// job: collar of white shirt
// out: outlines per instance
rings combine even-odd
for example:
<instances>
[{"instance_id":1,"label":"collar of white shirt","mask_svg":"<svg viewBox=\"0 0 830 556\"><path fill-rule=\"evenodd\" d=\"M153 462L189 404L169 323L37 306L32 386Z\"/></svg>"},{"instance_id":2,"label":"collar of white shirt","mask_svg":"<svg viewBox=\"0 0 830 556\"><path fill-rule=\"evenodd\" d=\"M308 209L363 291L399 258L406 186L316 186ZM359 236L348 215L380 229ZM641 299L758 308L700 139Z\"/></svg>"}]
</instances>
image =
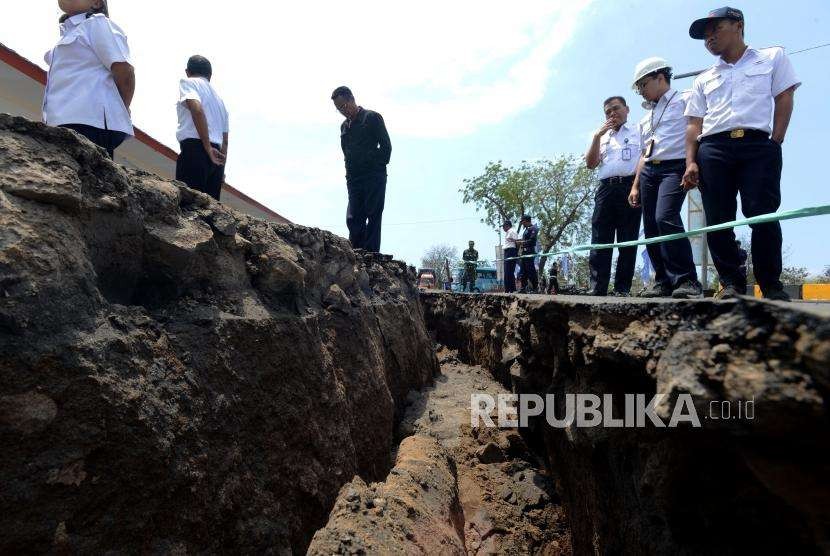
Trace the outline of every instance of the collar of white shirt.
<instances>
[{"instance_id":1,"label":"collar of white shirt","mask_svg":"<svg viewBox=\"0 0 830 556\"><path fill-rule=\"evenodd\" d=\"M752 55L753 56L758 54L759 52L751 46L747 46L746 50L742 56L736 63L732 64L724 60L722 57L718 59L718 64L717 62L716 67L733 67L738 65Z\"/></svg>"},{"instance_id":2,"label":"collar of white shirt","mask_svg":"<svg viewBox=\"0 0 830 556\"><path fill-rule=\"evenodd\" d=\"M628 121L621 126L619 130L616 130L612 129L608 132L610 137L617 136L615 135L630 133L631 129L628 125Z\"/></svg>"},{"instance_id":3,"label":"collar of white shirt","mask_svg":"<svg viewBox=\"0 0 830 556\"><path fill-rule=\"evenodd\" d=\"M65 33L73 29L78 26L87 19L87 13L85 12L71 17L65 20L62 25L62 31Z\"/></svg>"}]
</instances>

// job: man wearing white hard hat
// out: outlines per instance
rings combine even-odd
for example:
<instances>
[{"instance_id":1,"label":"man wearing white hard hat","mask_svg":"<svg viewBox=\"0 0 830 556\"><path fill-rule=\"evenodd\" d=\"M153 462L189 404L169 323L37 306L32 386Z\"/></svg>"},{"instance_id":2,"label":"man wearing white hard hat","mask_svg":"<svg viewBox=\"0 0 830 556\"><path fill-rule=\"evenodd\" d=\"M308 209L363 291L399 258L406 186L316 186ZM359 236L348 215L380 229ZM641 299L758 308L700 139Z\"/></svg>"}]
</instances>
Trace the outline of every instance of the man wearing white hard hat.
<instances>
[{"instance_id":1,"label":"man wearing white hard hat","mask_svg":"<svg viewBox=\"0 0 830 556\"><path fill-rule=\"evenodd\" d=\"M592 220L592 244L604 244L616 242L635 241L639 235L641 209L629 206L628 196L634 180L640 153L640 134L636 127L628 124L629 108L624 98L619 95L606 100L603 104L606 122L594 135L585 157L587 167L591 169L598 168L598 176L600 183L595 196L595 204ZM606 296L609 288L612 258L612 249L592 250L589 257L591 295ZM637 255L637 247L619 248L614 281L614 296L630 297Z\"/></svg>"},{"instance_id":2,"label":"man wearing white hard hat","mask_svg":"<svg viewBox=\"0 0 830 556\"><path fill-rule=\"evenodd\" d=\"M632 207L642 207L645 238L685 232L681 211L687 192L680 186L686 169L685 152L685 140L687 120L684 115L689 92L679 92L671 87L672 69L667 61L661 58L648 58L636 66L632 87L644 98L649 109L639 126L643 151L629 198ZM678 299L698 298L703 294L699 283L689 240L684 238L672 241L648 245L647 249L651 263L656 273L654 286L643 293L642 297L672 297Z\"/></svg>"},{"instance_id":3,"label":"man wearing white hard hat","mask_svg":"<svg viewBox=\"0 0 830 556\"><path fill-rule=\"evenodd\" d=\"M690 28L690 37L704 41L708 51L719 58L716 65L696 77L685 113L689 118L686 142L687 167L683 186L688 189L699 186L708 224L714 225L734 220L737 212L737 197L740 193L743 214L748 217L777 212L781 201L782 147L793 111L795 90L801 85L783 48L753 49L744 42L745 22L743 13L735 8L725 7L710 12L708 16L695 21ZM765 298L782 301L790 301L781 283L783 238L780 223L752 224L752 253L754 274ZM733 229L708 234L707 239L713 261L724 284L723 300L746 294L746 277L742 268Z\"/></svg>"}]
</instances>

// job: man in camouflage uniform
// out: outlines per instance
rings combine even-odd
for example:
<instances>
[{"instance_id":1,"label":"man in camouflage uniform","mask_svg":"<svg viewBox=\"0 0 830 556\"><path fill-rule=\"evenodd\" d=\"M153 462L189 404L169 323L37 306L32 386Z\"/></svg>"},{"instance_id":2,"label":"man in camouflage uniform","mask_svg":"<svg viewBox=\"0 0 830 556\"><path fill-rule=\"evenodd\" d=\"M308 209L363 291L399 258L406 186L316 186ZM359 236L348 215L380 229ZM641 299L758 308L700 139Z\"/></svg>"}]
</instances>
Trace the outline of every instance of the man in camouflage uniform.
<instances>
[{"instance_id":1,"label":"man in camouflage uniform","mask_svg":"<svg viewBox=\"0 0 830 556\"><path fill-rule=\"evenodd\" d=\"M464 251L463 256L465 273L464 274L464 280L462 285L463 291L473 292L474 291L477 278L477 264L479 256L478 252L474 248L474 242L470 240L468 249ZM469 289L466 288L469 283Z\"/></svg>"}]
</instances>

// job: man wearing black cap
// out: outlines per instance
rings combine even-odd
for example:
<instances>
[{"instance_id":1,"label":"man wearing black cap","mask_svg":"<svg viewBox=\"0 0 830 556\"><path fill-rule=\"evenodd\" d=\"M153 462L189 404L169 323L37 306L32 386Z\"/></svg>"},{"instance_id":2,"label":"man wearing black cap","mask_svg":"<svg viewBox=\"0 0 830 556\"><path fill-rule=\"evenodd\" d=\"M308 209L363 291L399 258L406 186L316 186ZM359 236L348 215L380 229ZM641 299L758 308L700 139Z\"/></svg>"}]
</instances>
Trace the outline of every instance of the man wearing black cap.
<instances>
[{"instance_id":1,"label":"man wearing black cap","mask_svg":"<svg viewBox=\"0 0 830 556\"><path fill-rule=\"evenodd\" d=\"M520 242L519 237L510 220L505 220L502 228L505 233L505 246L503 251L504 265L504 287L505 293L512 293L516 292L515 272L518 259L518 246Z\"/></svg>"},{"instance_id":2,"label":"man wearing black cap","mask_svg":"<svg viewBox=\"0 0 830 556\"><path fill-rule=\"evenodd\" d=\"M222 100L210 82L212 75L212 66L208 59L195 55L188 60L185 79L181 79L179 87L179 99L177 105L178 123L177 138L180 143L180 154L176 166L176 179L219 200L223 183L226 158L228 150L229 124L228 113Z\"/></svg>"},{"instance_id":3,"label":"man wearing black cap","mask_svg":"<svg viewBox=\"0 0 830 556\"><path fill-rule=\"evenodd\" d=\"M520 293L534 293L538 291L538 273L535 264L535 256L528 256L536 254L536 247L539 230L537 226L532 223L531 215L523 215L521 219L521 225L525 227L521 241L521 253L523 257L520 261L522 276L522 288Z\"/></svg>"},{"instance_id":4,"label":"man wearing black cap","mask_svg":"<svg viewBox=\"0 0 830 556\"><path fill-rule=\"evenodd\" d=\"M685 113L689 120L686 141L687 168L683 180L684 189L700 188L708 225L714 225L734 220L737 212L736 195L740 194L743 213L747 217L776 212L781 204L780 181L782 166L782 145L792 115L795 89L801 84L782 48L754 49L744 43L745 21L741 10L725 7L711 12L707 17L695 21L690 28L690 37L704 41L708 50L721 58L714 66L696 78ZM752 251L755 275L766 299L789 301L780 280L782 269L782 236L780 223L752 225ZM743 273L734 231L729 230L707 234L713 261L725 286L722 298L727 299L746 294L746 277Z\"/></svg>"},{"instance_id":5,"label":"man wearing black cap","mask_svg":"<svg viewBox=\"0 0 830 556\"><path fill-rule=\"evenodd\" d=\"M345 160L348 196L347 223L350 241L354 248L376 253L380 252L382 214L384 209L387 180L387 166L390 161L392 146L384 121L379 113L365 109L357 105L352 91L348 87L342 86L334 90L331 97L335 107L346 119L341 126L341 145Z\"/></svg>"}]
</instances>

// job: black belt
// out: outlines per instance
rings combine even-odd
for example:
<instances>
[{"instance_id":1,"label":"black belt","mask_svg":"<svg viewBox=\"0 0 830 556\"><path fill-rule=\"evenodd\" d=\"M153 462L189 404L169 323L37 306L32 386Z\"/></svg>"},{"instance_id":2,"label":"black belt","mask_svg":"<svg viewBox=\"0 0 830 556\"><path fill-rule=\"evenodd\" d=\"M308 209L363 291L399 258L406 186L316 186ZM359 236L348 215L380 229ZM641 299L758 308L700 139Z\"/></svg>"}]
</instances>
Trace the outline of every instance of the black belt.
<instances>
[{"instance_id":1,"label":"black belt","mask_svg":"<svg viewBox=\"0 0 830 556\"><path fill-rule=\"evenodd\" d=\"M603 185L628 185L632 184L634 180L634 176L625 176L619 177L612 177L600 180Z\"/></svg>"},{"instance_id":2,"label":"black belt","mask_svg":"<svg viewBox=\"0 0 830 556\"><path fill-rule=\"evenodd\" d=\"M668 165L676 165L685 164L685 159L671 159L669 160L654 160L648 161L644 164L651 166Z\"/></svg>"},{"instance_id":3,"label":"black belt","mask_svg":"<svg viewBox=\"0 0 830 556\"><path fill-rule=\"evenodd\" d=\"M752 129L736 129L719 133L701 138L701 142L705 142L708 140L747 140L752 139L765 140L769 139L770 135L764 131Z\"/></svg>"}]
</instances>

